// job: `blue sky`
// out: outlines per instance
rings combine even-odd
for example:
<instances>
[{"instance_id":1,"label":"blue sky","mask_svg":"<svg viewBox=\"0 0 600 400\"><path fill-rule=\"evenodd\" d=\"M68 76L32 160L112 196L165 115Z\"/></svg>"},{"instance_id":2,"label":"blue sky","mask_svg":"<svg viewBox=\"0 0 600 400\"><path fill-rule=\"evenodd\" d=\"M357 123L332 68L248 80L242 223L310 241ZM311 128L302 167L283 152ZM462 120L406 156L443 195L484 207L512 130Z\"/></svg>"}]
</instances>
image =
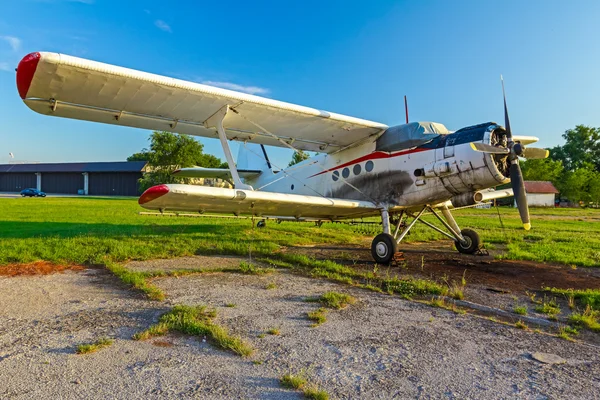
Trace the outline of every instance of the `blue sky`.
<instances>
[{"instance_id":1,"label":"blue sky","mask_svg":"<svg viewBox=\"0 0 600 400\"><path fill-rule=\"evenodd\" d=\"M600 127L600 67L600 1L349 1L264 1L240 2L69 0L21 0L0 4L0 163L7 163L9 151L15 154L15 160L48 162L121 160L148 145L148 131L42 116L30 111L21 101L16 90L14 68L25 54L35 51L54 51L160 74L233 88L286 101L394 125L404 122L403 95L408 95L410 119L442 122L451 130L487 121L504 121L499 74L504 75L512 127L515 133L539 136L544 147L562 144L561 133L577 124ZM269 151L277 164L286 165L291 155L288 150ZM207 152L223 157L216 140L201 139Z\"/></svg>"}]
</instances>

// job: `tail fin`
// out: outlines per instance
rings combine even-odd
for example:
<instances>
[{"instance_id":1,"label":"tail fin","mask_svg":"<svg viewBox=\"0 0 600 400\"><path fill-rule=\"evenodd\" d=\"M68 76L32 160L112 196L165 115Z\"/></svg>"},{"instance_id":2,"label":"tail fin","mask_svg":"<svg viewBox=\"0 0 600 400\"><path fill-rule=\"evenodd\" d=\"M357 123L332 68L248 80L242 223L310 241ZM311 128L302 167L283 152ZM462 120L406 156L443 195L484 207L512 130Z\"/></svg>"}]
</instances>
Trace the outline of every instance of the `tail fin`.
<instances>
[{"instance_id":1,"label":"tail fin","mask_svg":"<svg viewBox=\"0 0 600 400\"><path fill-rule=\"evenodd\" d=\"M245 143L241 142L240 145L237 160L237 166L238 170L256 170L263 171L272 169L270 162L265 149L263 145L252 143Z\"/></svg>"}]
</instances>

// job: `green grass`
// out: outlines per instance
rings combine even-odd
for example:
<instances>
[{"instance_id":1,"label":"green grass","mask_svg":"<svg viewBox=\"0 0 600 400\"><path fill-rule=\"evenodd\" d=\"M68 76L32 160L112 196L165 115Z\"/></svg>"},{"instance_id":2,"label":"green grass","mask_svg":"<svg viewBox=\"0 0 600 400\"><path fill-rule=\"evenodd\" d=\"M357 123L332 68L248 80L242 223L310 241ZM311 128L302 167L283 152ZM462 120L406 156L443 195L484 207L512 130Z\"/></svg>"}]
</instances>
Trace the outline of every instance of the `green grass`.
<instances>
[{"instance_id":1,"label":"green grass","mask_svg":"<svg viewBox=\"0 0 600 400\"><path fill-rule=\"evenodd\" d=\"M328 310L322 307L314 311L306 313L309 320L313 321L312 327L316 327L326 322L327 311Z\"/></svg>"},{"instance_id":2,"label":"green grass","mask_svg":"<svg viewBox=\"0 0 600 400\"><path fill-rule=\"evenodd\" d=\"M77 347L76 354L86 354L95 352L101 349L112 345L113 340L106 338L102 338L91 344L82 344Z\"/></svg>"},{"instance_id":3,"label":"green grass","mask_svg":"<svg viewBox=\"0 0 600 400\"><path fill-rule=\"evenodd\" d=\"M272 328L268 330L267 333L271 335L280 335L280 329L276 328Z\"/></svg>"},{"instance_id":4,"label":"green grass","mask_svg":"<svg viewBox=\"0 0 600 400\"><path fill-rule=\"evenodd\" d=\"M276 270L272 268L267 268L261 267L251 263L243 261L241 261L239 265L240 272L244 274L253 275L262 275L272 273Z\"/></svg>"},{"instance_id":5,"label":"green grass","mask_svg":"<svg viewBox=\"0 0 600 400\"><path fill-rule=\"evenodd\" d=\"M325 293L319 297L307 298L306 301L311 302L320 302L323 306L335 309L341 309L347 307L347 306L356 302L356 298L348 294L331 291Z\"/></svg>"},{"instance_id":6,"label":"green grass","mask_svg":"<svg viewBox=\"0 0 600 400\"><path fill-rule=\"evenodd\" d=\"M290 222L268 225L268 229L252 229L251 221L243 219L203 218L173 218L137 215L143 210L134 199L58 198L23 199L3 198L0 202L0 264L44 260L57 263L96 264L121 263L131 260L142 260L198 254L229 254L267 258L279 267L289 267L297 264L293 256L280 257L276 254L281 246L310 245L323 243L340 244L363 244L363 237L355 232L354 227L343 224L325 224L320 228L313 225ZM553 262L586 267L600 267L600 224L587 222L592 218L600 218L600 210L531 209L533 229L529 232L522 230L517 211L511 208L500 208L505 228L503 233L495 210L477 210L469 209L454 211L459 225L477 230L485 243L500 245L507 250L500 254L500 258ZM332 262L313 267L312 274L341 281L356 280L352 276L331 269ZM421 224L417 224L406 240L411 242L442 239L439 234ZM425 220L437 223L430 215Z\"/></svg>"},{"instance_id":7,"label":"green grass","mask_svg":"<svg viewBox=\"0 0 600 400\"><path fill-rule=\"evenodd\" d=\"M522 315L527 315L527 307L523 305L515 305L514 309L513 307L513 311L515 314Z\"/></svg>"},{"instance_id":8,"label":"green grass","mask_svg":"<svg viewBox=\"0 0 600 400\"><path fill-rule=\"evenodd\" d=\"M195 336L208 336L220 347L231 351L242 356L250 356L253 352L253 348L237 336L231 336L225 328L215 323L216 310L210 310L203 306L195 306L177 305L170 311L161 316L158 323L141 332L134 335L134 340L146 340L152 337L161 336L173 331Z\"/></svg>"},{"instance_id":9,"label":"green grass","mask_svg":"<svg viewBox=\"0 0 600 400\"><path fill-rule=\"evenodd\" d=\"M307 382L307 380L303 373L297 374L292 374L288 373L281 378L280 382L284 388L295 389L297 390L302 389Z\"/></svg>"},{"instance_id":10,"label":"green grass","mask_svg":"<svg viewBox=\"0 0 600 400\"><path fill-rule=\"evenodd\" d=\"M575 326L584 327L589 329L593 331L600 332L600 310L594 310L588 305L583 313L573 313L569 318L569 323Z\"/></svg>"},{"instance_id":11,"label":"green grass","mask_svg":"<svg viewBox=\"0 0 600 400\"><path fill-rule=\"evenodd\" d=\"M551 316L555 316L559 314L561 311L560 307L558 305L554 299L553 300L545 301L542 304L535 307L535 311L544 314Z\"/></svg>"},{"instance_id":12,"label":"green grass","mask_svg":"<svg viewBox=\"0 0 600 400\"><path fill-rule=\"evenodd\" d=\"M304 396L308 399L319 400L328 400L329 396L327 392L315 386L307 386L303 391Z\"/></svg>"},{"instance_id":13,"label":"green grass","mask_svg":"<svg viewBox=\"0 0 600 400\"><path fill-rule=\"evenodd\" d=\"M600 289L588 289L584 290L564 289L559 289L555 288L545 287L544 290L549 292L553 294L560 294L568 297L566 298L572 297L580 301L585 306L589 305L591 307L595 309L600 309Z\"/></svg>"}]
</instances>

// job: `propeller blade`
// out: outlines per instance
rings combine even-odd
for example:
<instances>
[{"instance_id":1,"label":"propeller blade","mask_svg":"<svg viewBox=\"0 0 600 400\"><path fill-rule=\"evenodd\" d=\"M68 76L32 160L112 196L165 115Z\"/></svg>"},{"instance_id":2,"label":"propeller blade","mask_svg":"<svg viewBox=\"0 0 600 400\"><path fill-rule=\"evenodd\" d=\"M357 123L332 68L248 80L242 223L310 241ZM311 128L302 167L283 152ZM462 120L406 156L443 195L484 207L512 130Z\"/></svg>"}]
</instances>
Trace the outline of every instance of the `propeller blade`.
<instances>
[{"instance_id":1,"label":"propeller blade","mask_svg":"<svg viewBox=\"0 0 600 400\"><path fill-rule=\"evenodd\" d=\"M524 148L522 156L527 159L544 159L548 157L549 155L549 151L545 149L537 148Z\"/></svg>"},{"instance_id":2,"label":"propeller blade","mask_svg":"<svg viewBox=\"0 0 600 400\"><path fill-rule=\"evenodd\" d=\"M528 206L524 184L523 176L517 159L516 162L511 162L510 169L510 175L511 185L513 190L514 196L521 219L525 230L530 230L531 226L530 221Z\"/></svg>"},{"instance_id":3,"label":"propeller blade","mask_svg":"<svg viewBox=\"0 0 600 400\"><path fill-rule=\"evenodd\" d=\"M471 142L470 145L473 150L486 153L497 154L506 154L510 153L510 150L506 148L502 147L498 147L491 145L483 143L475 142Z\"/></svg>"},{"instance_id":4,"label":"propeller blade","mask_svg":"<svg viewBox=\"0 0 600 400\"><path fill-rule=\"evenodd\" d=\"M504 105L505 122L505 126L507 134L508 141L510 142L514 141L512 139L512 135L509 118L507 107L505 91L503 78L501 74L501 79L503 95Z\"/></svg>"}]
</instances>

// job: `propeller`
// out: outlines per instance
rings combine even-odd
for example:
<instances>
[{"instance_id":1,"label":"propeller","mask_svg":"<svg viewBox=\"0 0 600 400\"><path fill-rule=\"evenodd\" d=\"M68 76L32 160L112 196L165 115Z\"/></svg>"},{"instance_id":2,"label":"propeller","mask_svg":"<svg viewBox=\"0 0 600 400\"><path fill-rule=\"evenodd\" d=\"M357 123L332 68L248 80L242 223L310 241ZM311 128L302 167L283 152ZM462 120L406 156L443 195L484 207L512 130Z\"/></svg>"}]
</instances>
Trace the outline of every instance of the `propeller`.
<instances>
[{"instance_id":1,"label":"propeller","mask_svg":"<svg viewBox=\"0 0 600 400\"><path fill-rule=\"evenodd\" d=\"M524 229L529 231L531 227L527 200L526 195L523 176L520 167L518 158L520 154L523 154L523 147L520 143L516 144L513 141L506 101L505 91L503 77L501 77L503 96L505 120L505 126L508 142L507 146L510 151L508 158L509 163L510 161L509 173L514 196Z\"/></svg>"},{"instance_id":2,"label":"propeller","mask_svg":"<svg viewBox=\"0 0 600 400\"><path fill-rule=\"evenodd\" d=\"M510 164L509 169L509 175L517 207L525 230L529 230L531 226L523 176L519 164L519 157L523 157L527 159L543 159L549 157L549 150L538 148L527 148L519 142L513 141L508 112L503 78L501 77L504 106L505 125L507 141L507 146L503 147L482 143L470 143L471 147L476 151L493 154L504 154L508 155L507 159Z\"/></svg>"}]
</instances>

